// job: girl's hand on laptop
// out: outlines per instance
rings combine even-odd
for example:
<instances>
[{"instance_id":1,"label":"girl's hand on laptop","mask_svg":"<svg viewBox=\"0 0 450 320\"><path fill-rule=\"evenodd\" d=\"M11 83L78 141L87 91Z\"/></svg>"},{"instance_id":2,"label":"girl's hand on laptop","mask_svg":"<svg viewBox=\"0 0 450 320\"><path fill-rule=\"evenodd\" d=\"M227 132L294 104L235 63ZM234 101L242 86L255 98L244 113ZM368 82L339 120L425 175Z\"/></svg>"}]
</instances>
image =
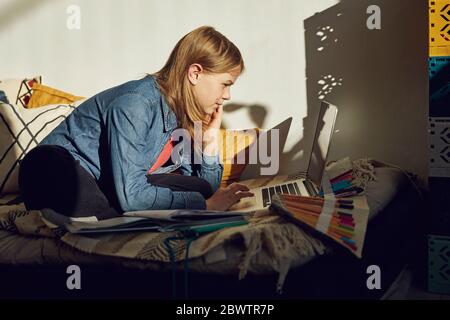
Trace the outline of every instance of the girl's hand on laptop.
<instances>
[{"instance_id":1,"label":"girl's hand on laptop","mask_svg":"<svg viewBox=\"0 0 450 320\"><path fill-rule=\"evenodd\" d=\"M252 192L250 192L248 187L242 184L237 183L233 183L227 187L223 188L219 188L210 198L206 200L206 205L208 210L226 211L233 205L240 201L242 198L255 196Z\"/></svg>"}]
</instances>

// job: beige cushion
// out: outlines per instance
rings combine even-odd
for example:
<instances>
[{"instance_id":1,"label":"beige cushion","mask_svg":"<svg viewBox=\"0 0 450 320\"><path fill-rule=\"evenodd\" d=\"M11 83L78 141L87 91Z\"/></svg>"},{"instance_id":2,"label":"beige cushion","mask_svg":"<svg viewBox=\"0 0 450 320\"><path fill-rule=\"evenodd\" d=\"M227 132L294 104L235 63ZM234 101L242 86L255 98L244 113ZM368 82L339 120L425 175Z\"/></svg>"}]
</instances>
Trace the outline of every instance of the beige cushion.
<instances>
[{"instance_id":1,"label":"beige cushion","mask_svg":"<svg viewBox=\"0 0 450 320\"><path fill-rule=\"evenodd\" d=\"M83 101L78 101L71 105L65 104L51 105L43 107L31 109L27 109L19 105L15 106L11 104L0 103L0 140L2 143L0 145L0 194L19 192L18 179L18 175L19 161L46 136L79 105Z\"/></svg>"}]
</instances>

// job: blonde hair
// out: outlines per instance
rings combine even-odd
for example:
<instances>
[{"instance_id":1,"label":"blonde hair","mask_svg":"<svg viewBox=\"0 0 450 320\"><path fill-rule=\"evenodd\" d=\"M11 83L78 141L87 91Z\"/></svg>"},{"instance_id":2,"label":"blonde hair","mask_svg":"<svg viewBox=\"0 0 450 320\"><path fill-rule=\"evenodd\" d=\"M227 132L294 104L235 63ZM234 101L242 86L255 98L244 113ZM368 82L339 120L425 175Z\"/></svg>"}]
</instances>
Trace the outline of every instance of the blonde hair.
<instances>
[{"instance_id":1,"label":"blonde hair","mask_svg":"<svg viewBox=\"0 0 450 320\"><path fill-rule=\"evenodd\" d=\"M171 53L166 63L161 70L153 74L160 89L177 118L179 126L187 130L193 136L195 121L202 121L204 130L206 124L205 122L206 114L196 101L187 75L190 64L199 63L207 73L223 73L238 70L241 74L244 70L244 63L239 49L229 40L223 35L212 27L208 26L202 26L190 32L180 39Z\"/></svg>"}]
</instances>

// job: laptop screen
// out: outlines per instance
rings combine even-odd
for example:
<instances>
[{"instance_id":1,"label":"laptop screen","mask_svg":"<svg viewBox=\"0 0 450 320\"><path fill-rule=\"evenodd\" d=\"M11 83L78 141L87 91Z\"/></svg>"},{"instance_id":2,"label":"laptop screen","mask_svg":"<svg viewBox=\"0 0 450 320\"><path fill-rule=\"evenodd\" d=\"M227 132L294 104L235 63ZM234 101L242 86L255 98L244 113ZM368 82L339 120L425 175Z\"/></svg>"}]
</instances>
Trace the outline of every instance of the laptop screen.
<instances>
[{"instance_id":1,"label":"laptop screen","mask_svg":"<svg viewBox=\"0 0 450 320\"><path fill-rule=\"evenodd\" d=\"M328 103L329 102L322 101L318 117L315 134L312 147L312 151L310 157L307 174L309 179L317 185L321 187L321 181L326 163L332 135L333 135L337 112L337 107Z\"/></svg>"}]
</instances>

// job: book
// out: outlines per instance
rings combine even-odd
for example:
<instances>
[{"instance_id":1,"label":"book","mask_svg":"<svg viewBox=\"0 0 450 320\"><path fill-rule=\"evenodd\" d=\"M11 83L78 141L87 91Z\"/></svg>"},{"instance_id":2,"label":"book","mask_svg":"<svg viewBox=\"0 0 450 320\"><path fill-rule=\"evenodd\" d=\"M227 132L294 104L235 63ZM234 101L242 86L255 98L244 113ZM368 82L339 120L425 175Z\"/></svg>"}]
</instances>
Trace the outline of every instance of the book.
<instances>
[{"instance_id":1,"label":"book","mask_svg":"<svg viewBox=\"0 0 450 320\"><path fill-rule=\"evenodd\" d=\"M369 213L369 208L365 196L350 197L346 199L330 197L325 198L317 197L306 197L297 195L279 194L274 195L270 209L302 227L325 239L330 240L344 247L357 257L361 259L367 226Z\"/></svg>"},{"instance_id":2,"label":"book","mask_svg":"<svg viewBox=\"0 0 450 320\"><path fill-rule=\"evenodd\" d=\"M150 231L159 232L191 230L200 233L212 231L227 227L242 225L248 223L248 213L199 210L184 210L153 210L125 212L123 216L102 220L83 218L65 218L62 222L62 226L68 231L72 233L95 233L118 232L141 231ZM47 220L54 221L59 220L61 226L61 220L46 216Z\"/></svg>"}]
</instances>

